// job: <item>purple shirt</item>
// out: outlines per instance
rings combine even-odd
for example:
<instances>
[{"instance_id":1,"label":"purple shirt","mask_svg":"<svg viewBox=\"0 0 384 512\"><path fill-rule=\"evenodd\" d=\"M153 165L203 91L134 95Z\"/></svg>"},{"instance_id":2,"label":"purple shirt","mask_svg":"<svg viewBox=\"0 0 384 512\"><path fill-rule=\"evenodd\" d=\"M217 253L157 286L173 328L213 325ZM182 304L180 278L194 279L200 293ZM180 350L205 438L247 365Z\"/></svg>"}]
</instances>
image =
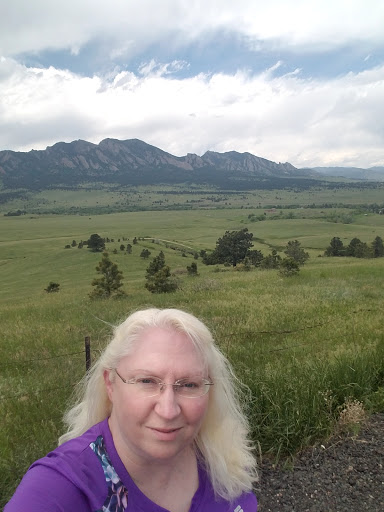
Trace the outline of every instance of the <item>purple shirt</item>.
<instances>
[{"instance_id":1,"label":"purple shirt","mask_svg":"<svg viewBox=\"0 0 384 512\"><path fill-rule=\"evenodd\" d=\"M116 451L107 419L91 428L81 436L64 443L45 457L35 462L26 473L10 502L6 506L3 512L165 512L169 512L157 505L144 495L132 480ZM245 493L230 503L220 498L216 500L209 480L204 470L199 467L199 486L192 500L190 512L257 512L257 502L254 493Z\"/></svg>"}]
</instances>

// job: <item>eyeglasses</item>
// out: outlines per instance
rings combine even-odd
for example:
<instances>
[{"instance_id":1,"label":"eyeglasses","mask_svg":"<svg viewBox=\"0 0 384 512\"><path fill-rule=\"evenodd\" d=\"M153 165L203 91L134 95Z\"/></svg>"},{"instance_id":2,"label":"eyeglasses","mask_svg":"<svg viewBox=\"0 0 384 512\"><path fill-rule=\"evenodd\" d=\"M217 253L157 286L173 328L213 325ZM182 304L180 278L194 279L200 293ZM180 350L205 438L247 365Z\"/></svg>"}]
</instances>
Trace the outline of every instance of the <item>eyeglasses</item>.
<instances>
[{"instance_id":1,"label":"eyeglasses","mask_svg":"<svg viewBox=\"0 0 384 512\"><path fill-rule=\"evenodd\" d=\"M204 379L198 376L190 378L179 379L172 384L164 383L160 378L151 376L141 376L126 380L120 374L115 367L114 370L120 379L126 384L131 384L135 385L135 390L143 396L146 397L152 397L160 394L166 386L172 386L175 393L180 396L188 398L195 398L200 397L208 393L210 387L214 384L206 379Z\"/></svg>"}]
</instances>

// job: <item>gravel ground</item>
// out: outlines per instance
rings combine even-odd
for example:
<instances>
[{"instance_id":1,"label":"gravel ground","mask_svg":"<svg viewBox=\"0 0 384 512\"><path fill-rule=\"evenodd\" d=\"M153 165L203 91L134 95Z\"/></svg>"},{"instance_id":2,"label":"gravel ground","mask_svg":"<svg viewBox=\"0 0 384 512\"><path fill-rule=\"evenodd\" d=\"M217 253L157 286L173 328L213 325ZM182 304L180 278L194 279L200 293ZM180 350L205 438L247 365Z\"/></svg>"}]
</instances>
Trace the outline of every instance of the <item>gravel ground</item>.
<instances>
[{"instance_id":1,"label":"gravel ground","mask_svg":"<svg viewBox=\"0 0 384 512\"><path fill-rule=\"evenodd\" d=\"M356 437L341 437L333 438L323 445L316 446L302 453L295 461L293 469L285 470L281 467L275 467L269 462L264 460L260 465L260 480L256 488L260 512L384 512L384 414L376 414L369 419Z\"/></svg>"}]
</instances>

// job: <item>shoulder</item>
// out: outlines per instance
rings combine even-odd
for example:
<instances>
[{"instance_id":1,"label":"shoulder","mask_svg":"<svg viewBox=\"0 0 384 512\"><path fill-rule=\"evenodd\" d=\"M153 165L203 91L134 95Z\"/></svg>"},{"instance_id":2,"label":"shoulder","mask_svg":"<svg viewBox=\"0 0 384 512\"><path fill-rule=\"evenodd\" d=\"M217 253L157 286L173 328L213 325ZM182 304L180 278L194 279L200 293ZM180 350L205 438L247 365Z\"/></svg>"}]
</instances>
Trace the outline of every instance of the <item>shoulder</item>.
<instances>
[{"instance_id":1,"label":"shoulder","mask_svg":"<svg viewBox=\"0 0 384 512\"><path fill-rule=\"evenodd\" d=\"M31 465L6 508L4 512L13 512L24 510L27 504L31 512L86 510L97 510L104 500L107 489L102 467L91 446L103 433L103 422L94 426L81 436L65 443Z\"/></svg>"},{"instance_id":2,"label":"shoulder","mask_svg":"<svg viewBox=\"0 0 384 512\"><path fill-rule=\"evenodd\" d=\"M204 467L200 465L199 470L200 487L195 496L196 500L196 511L203 512L257 512L257 499L254 493L250 491L242 493L242 494L230 501L223 498L218 498L214 491L212 484ZM194 506L190 509L194 512Z\"/></svg>"},{"instance_id":3,"label":"shoulder","mask_svg":"<svg viewBox=\"0 0 384 512\"><path fill-rule=\"evenodd\" d=\"M86 498L80 490L69 480L59 473L48 467L36 465L26 473L11 500L5 507L4 512L17 512L28 509L31 512L52 512L64 510L87 510Z\"/></svg>"}]
</instances>

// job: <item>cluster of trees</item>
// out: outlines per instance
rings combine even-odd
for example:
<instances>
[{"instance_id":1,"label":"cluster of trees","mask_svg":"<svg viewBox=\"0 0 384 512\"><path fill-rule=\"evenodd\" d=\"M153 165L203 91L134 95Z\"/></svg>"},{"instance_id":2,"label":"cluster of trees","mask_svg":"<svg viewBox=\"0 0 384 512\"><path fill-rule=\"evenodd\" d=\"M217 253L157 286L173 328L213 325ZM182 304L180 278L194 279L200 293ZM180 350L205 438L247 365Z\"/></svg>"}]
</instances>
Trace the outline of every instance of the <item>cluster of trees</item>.
<instances>
[{"instance_id":1,"label":"cluster of trees","mask_svg":"<svg viewBox=\"0 0 384 512\"><path fill-rule=\"evenodd\" d=\"M26 215L27 212L25 210L21 210L19 209L15 211L10 211L4 214L4 216L17 216Z\"/></svg>"},{"instance_id":2,"label":"cluster of trees","mask_svg":"<svg viewBox=\"0 0 384 512\"><path fill-rule=\"evenodd\" d=\"M369 245L357 238L353 238L346 247L339 237L333 237L325 252L325 256L349 256L359 258L371 258L384 257L384 244L381 237L377 236Z\"/></svg>"},{"instance_id":3,"label":"cluster of trees","mask_svg":"<svg viewBox=\"0 0 384 512\"><path fill-rule=\"evenodd\" d=\"M262 252L257 250L251 250L252 246L253 234L249 232L247 228L237 231L226 231L224 235L217 240L215 250L209 254L203 253L203 262L208 265L214 265L218 264L231 265L234 267L241 263L244 270L251 270L252 266L267 269L278 269L282 275L287 276L297 274L310 255L302 249L300 244L297 240L289 241L284 251L287 257L283 258L273 249L270 255L264 256Z\"/></svg>"},{"instance_id":4,"label":"cluster of trees","mask_svg":"<svg viewBox=\"0 0 384 512\"><path fill-rule=\"evenodd\" d=\"M71 244L64 245L67 250L74 247L78 247L80 249L86 246L93 252L104 252L106 248L106 243L114 243L115 240L112 238L103 238L97 234L92 234L89 239L85 241L81 240L78 244L74 239ZM129 255L132 251L132 245L128 242L125 247L124 243L120 245L120 251L126 251ZM137 238L135 237L132 242L133 244L137 244ZM130 240L123 237L122 240L125 241ZM117 253L117 248L113 252ZM120 237L117 241L120 242Z\"/></svg>"},{"instance_id":5,"label":"cluster of trees","mask_svg":"<svg viewBox=\"0 0 384 512\"><path fill-rule=\"evenodd\" d=\"M100 298L111 298L109 297L120 298L125 296L125 292L121 289L123 285L123 273L119 270L117 265L111 261L107 252L104 252L101 260L96 269L101 277L94 279L91 284L95 288L89 295L91 299ZM170 268L165 262L165 257L163 251L160 251L159 255L153 258L146 270L146 282L145 287L152 293L167 293L175 291L178 287L177 281L171 274ZM197 273L197 265L194 263L191 264L192 269L188 273L195 276Z\"/></svg>"}]
</instances>

